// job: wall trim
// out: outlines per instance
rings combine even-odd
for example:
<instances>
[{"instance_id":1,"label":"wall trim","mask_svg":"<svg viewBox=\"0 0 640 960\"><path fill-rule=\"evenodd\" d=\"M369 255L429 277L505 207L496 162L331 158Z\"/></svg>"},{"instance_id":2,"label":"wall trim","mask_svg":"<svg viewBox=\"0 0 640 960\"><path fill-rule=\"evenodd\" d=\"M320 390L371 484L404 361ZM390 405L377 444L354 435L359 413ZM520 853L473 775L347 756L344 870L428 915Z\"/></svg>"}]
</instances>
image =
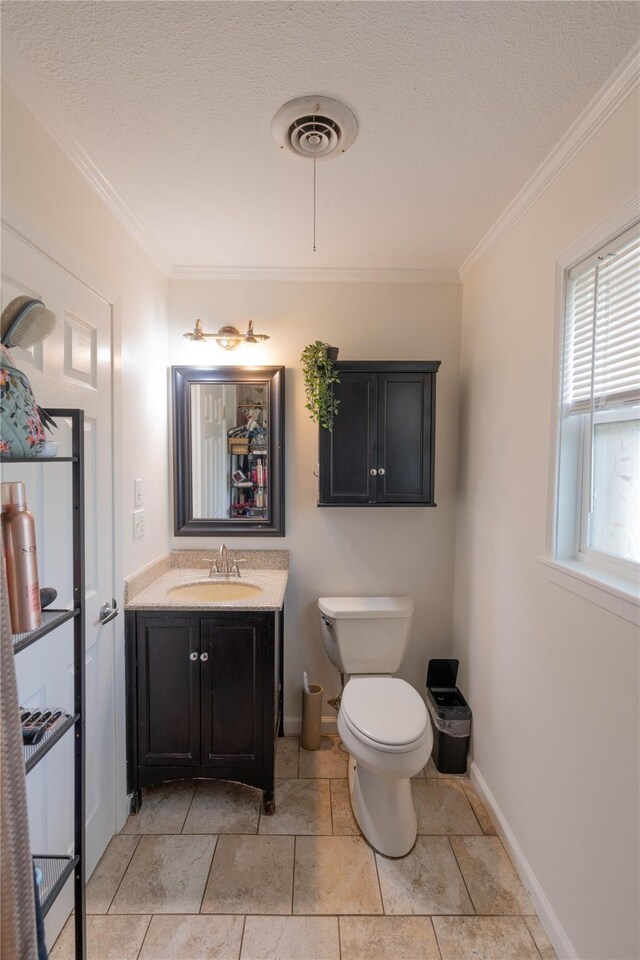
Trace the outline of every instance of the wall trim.
<instances>
[{"instance_id":1,"label":"wall trim","mask_svg":"<svg viewBox=\"0 0 640 960\"><path fill-rule=\"evenodd\" d=\"M169 279L207 279L216 280L304 282L372 282L461 285L457 270L434 270L383 268L294 268L258 267L174 266L169 275Z\"/></svg>"},{"instance_id":2,"label":"wall trim","mask_svg":"<svg viewBox=\"0 0 640 960\"><path fill-rule=\"evenodd\" d=\"M284 715L284 732L285 736L301 736L302 720L301 715ZM321 720L321 734L326 735L337 734L337 717L335 716L323 716Z\"/></svg>"},{"instance_id":3,"label":"wall trim","mask_svg":"<svg viewBox=\"0 0 640 960\"><path fill-rule=\"evenodd\" d=\"M636 43L630 52L558 142L532 176L505 209L493 225L460 266L459 273L461 282L465 283L532 205L596 133L606 121L640 82L640 43Z\"/></svg>"},{"instance_id":4,"label":"wall trim","mask_svg":"<svg viewBox=\"0 0 640 960\"><path fill-rule=\"evenodd\" d=\"M523 851L497 802L474 760L469 767L470 778L480 797L489 810L496 829L530 897L540 920L559 957L567 958L567 960L579 960L577 952L563 927Z\"/></svg>"},{"instance_id":5,"label":"wall trim","mask_svg":"<svg viewBox=\"0 0 640 960\"><path fill-rule=\"evenodd\" d=\"M100 168L92 156L57 110L36 79L32 71L12 45L7 44L2 55L2 76L68 158L76 169L100 197L107 207L162 274L169 276L172 265L169 259L128 204Z\"/></svg>"}]
</instances>

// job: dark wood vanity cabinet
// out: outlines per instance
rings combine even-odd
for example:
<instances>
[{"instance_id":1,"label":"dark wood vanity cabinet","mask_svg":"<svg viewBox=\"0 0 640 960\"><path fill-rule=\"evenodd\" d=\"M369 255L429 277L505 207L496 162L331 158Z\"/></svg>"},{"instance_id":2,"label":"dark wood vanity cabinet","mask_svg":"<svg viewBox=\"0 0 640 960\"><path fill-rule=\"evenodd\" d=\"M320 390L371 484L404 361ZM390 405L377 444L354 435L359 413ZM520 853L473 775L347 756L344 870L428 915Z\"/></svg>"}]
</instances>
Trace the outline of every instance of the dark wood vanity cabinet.
<instances>
[{"instance_id":1,"label":"dark wood vanity cabinet","mask_svg":"<svg viewBox=\"0 0 640 960\"><path fill-rule=\"evenodd\" d=\"M320 428L319 467L319 506L434 506L435 398L436 374L441 362L371 362L338 362L336 366L340 382L332 386L339 405L332 432Z\"/></svg>"},{"instance_id":2,"label":"dark wood vanity cabinet","mask_svg":"<svg viewBox=\"0 0 640 960\"><path fill-rule=\"evenodd\" d=\"M266 813L274 810L274 751L278 725L280 634L280 612L220 613L130 612L126 616L127 688L127 755L128 789L133 796L132 813L139 808L142 787L166 781L187 778L216 778L240 781L263 789Z\"/></svg>"}]
</instances>

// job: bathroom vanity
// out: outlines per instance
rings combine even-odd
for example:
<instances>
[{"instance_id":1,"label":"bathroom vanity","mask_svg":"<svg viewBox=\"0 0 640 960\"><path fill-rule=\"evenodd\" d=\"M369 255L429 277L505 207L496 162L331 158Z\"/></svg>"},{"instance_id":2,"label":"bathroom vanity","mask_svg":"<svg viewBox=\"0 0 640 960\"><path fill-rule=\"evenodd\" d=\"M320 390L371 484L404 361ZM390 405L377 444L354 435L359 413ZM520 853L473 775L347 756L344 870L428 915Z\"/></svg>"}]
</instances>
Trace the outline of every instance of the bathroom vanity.
<instances>
[{"instance_id":1,"label":"bathroom vanity","mask_svg":"<svg viewBox=\"0 0 640 960\"><path fill-rule=\"evenodd\" d=\"M127 768L128 792L132 795L131 812L138 811L144 786L180 779L222 779L242 782L263 789L265 814L275 811L274 786L275 741L281 720L282 617L287 570L249 570L236 580L209 578L201 568L170 568L167 572L126 602ZM199 599L211 592L230 599Z\"/></svg>"}]
</instances>

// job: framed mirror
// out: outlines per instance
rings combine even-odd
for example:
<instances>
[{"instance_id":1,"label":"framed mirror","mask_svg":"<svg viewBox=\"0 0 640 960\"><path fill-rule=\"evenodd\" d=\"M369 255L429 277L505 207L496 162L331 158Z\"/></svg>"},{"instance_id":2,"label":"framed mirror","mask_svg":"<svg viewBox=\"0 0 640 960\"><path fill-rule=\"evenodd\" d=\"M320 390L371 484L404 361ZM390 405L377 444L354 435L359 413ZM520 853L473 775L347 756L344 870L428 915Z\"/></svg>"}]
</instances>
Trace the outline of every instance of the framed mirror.
<instances>
[{"instance_id":1,"label":"framed mirror","mask_svg":"<svg viewBox=\"0 0 640 960\"><path fill-rule=\"evenodd\" d=\"M174 532L176 536L284 536L284 367L208 367L172 366L174 475Z\"/></svg>"}]
</instances>

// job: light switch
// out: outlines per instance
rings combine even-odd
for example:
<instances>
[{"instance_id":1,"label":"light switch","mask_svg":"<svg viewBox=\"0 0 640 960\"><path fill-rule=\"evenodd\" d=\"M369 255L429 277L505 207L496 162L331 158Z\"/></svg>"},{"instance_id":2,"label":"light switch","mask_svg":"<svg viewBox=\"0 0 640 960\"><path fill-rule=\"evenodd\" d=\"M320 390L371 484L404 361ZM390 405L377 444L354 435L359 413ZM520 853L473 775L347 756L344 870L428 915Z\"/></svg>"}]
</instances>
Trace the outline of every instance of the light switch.
<instances>
[{"instance_id":1,"label":"light switch","mask_svg":"<svg viewBox=\"0 0 640 960\"><path fill-rule=\"evenodd\" d=\"M142 479L134 479L134 509L142 508L143 504Z\"/></svg>"}]
</instances>

